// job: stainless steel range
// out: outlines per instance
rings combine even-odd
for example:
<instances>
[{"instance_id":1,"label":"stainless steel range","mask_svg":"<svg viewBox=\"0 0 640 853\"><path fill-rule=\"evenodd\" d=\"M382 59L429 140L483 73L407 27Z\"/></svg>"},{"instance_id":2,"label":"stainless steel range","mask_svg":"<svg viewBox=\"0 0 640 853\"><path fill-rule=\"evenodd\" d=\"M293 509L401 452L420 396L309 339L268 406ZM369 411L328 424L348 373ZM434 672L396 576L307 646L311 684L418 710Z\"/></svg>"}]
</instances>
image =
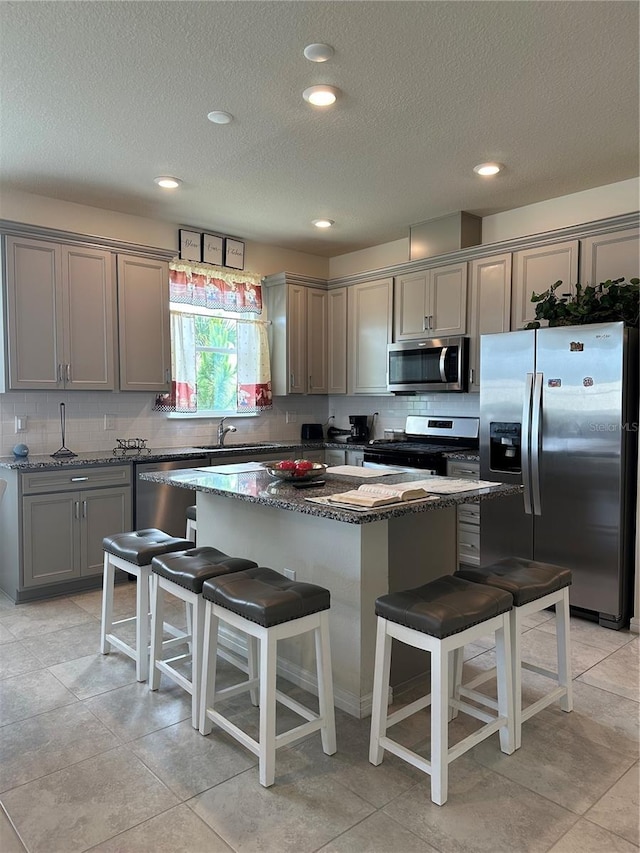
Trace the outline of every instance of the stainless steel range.
<instances>
[{"instance_id":1,"label":"stainless steel range","mask_svg":"<svg viewBox=\"0 0 640 853\"><path fill-rule=\"evenodd\" d=\"M454 451L473 451L479 448L479 418L431 415L429 416L408 416L406 422L404 439L379 439L371 441L364 453L364 467L390 466L415 469L441 475L446 474L446 453Z\"/></svg>"}]
</instances>

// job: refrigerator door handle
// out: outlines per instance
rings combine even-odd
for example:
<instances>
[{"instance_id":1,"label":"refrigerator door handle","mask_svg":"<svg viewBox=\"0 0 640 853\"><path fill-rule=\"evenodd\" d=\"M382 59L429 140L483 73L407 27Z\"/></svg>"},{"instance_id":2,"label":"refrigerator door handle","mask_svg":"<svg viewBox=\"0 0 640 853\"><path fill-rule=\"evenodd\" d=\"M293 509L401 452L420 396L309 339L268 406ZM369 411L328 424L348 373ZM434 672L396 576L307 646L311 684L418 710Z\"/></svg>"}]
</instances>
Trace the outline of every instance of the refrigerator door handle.
<instances>
[{"instance_id":1,"label":"refrigerator door handle","mask_svg":"<svg viewBox=\"0 0 640 853\"><path fill-rule=\"evenodd\" d=\"M523 496L524 502L524 512L528 515L532 515L530 472L531 417L531 405L532 399L533 377L533 373L527 373L526 378L522 417L521 450L522 479L524 490Z\"/></svg>"},{"instance_id":2,"label":"refrigerator door handle","mask_svg":"<svg viewBox=\"0 0 640 853\"><path fill-rule=\"evenodd\" d=\"M531 423L531 473L533 509L535 515L542 515L540 483L540 454L542 407L542 393L543 373L536 373L535 378L533 394L533 401Z\"/></svg>"}]
</instances>

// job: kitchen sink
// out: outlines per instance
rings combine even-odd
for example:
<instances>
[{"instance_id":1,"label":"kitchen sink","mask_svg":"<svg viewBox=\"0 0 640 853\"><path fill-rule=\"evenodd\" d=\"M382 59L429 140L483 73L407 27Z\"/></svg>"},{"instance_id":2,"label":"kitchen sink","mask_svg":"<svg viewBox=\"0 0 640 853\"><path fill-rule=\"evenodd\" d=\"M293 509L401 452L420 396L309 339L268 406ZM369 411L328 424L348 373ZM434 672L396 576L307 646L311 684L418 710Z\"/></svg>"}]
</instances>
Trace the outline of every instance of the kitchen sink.
<instances>
[{"instance_id":1,"label":"kitchen sink","mask_svg":"<svg viewBox=\"0 0 640 853\"><path fill-rule=\"evenodd\" d=\"M214 444L202 446L196 446L196 449L201 450L234 450L238 449L247 450L256 450L266 448L279 448L278 444L271 442L250 442L248 443L240 443L220 445L218 444Z\"/></svg>"}]
</instances>

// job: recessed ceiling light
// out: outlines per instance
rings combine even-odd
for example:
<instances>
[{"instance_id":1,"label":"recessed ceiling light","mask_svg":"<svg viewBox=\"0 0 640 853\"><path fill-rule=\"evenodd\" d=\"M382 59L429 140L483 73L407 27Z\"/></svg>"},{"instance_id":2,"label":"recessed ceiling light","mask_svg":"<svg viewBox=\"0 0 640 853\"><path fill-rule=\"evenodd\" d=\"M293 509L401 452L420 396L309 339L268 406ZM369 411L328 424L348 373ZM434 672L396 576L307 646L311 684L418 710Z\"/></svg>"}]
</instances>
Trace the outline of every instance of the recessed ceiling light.
<instances>
[{"instance_id":1,"label":"recessed ceiling light","mask_svg":"<svg viewBox=\"0 0 640 853\"><path fill-rule=\"evenodd\" d=\"M304 100L315 106L329 106L335 103L339 92L338 88L328 85L318 85L307 88L303 93Z\"/></svg>"},{"instance_id":2,"label":"recessed ceiling light","mask_svg":"<svg viewBox=\"0 0 640 853\"><path fill-rule=\"evenodd\" d=\"M326 219L316 219L311 222L315 226L322 229L329 228L334 224L334 220Z\"/></svg>"},{"instance_id":3,"label":"recessed ceiling light","mask_svg":"<svg viewBox=\"0 0 640 853\"><path fill-rule=\"evenodd\" d=\"M160 176L155 178L154 177L154 182L161 187L167 189L174 189L178 187L183 182L179 179L174 177L168 176Z\"/></svg>"},{"instance_id":4,"label":"recessed ceiling light","mask_svg":"<svg viewBox=\"0 0 640 853\"><path fill-rule=\"evenodd\" d=\"M230 113L223 111L216 111L218 110L209 112L207 118L212 122L217 124L224 125L231 123L233 121L233 117Z\"/></svg>"},{"instance_id":5,"label":"recessed ceiling light","mask_svg":"<svg viewBox=\"0 0 640 853\"><path fill-rule=\"evenodd\" d=\"M482 176L492 176L498 174L504 168L501 164L493 162L486 162L488 163L477 164L473 169L474 172Z\"/></svg>"},{"instance_id":6,"label":"recessed ceiling light","mask_svg":"<svg viewBox=\"0 0 640 853\"><path fill-rule=\"evenodd\" d=\"M327 44L315 43L306 46L303 51L304 55L309 61L318 62L324 62L331 58L334 54L334 48Z\"/></svg>"}]
</instances>

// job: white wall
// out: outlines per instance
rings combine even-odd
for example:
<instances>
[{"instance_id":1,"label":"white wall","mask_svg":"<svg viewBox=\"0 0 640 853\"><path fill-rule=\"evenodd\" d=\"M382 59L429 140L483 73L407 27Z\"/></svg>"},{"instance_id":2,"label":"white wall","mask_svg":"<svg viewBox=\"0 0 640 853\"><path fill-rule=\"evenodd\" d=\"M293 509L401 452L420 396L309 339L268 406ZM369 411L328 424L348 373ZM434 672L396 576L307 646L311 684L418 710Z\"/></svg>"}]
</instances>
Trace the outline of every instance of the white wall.
<instances>
[{"instance_id":1,"label":"white wall","mask_svg":"<svg viewBox=\"0 0 640 853\"><path fill-rule=\"evenodd\" d=\"M409 258L409 239L408 234L406 238L331 258L329 262L329 278L339 278L366 270L380 269L397 264L407 262Z\"/></svg>"}]
</instances>

